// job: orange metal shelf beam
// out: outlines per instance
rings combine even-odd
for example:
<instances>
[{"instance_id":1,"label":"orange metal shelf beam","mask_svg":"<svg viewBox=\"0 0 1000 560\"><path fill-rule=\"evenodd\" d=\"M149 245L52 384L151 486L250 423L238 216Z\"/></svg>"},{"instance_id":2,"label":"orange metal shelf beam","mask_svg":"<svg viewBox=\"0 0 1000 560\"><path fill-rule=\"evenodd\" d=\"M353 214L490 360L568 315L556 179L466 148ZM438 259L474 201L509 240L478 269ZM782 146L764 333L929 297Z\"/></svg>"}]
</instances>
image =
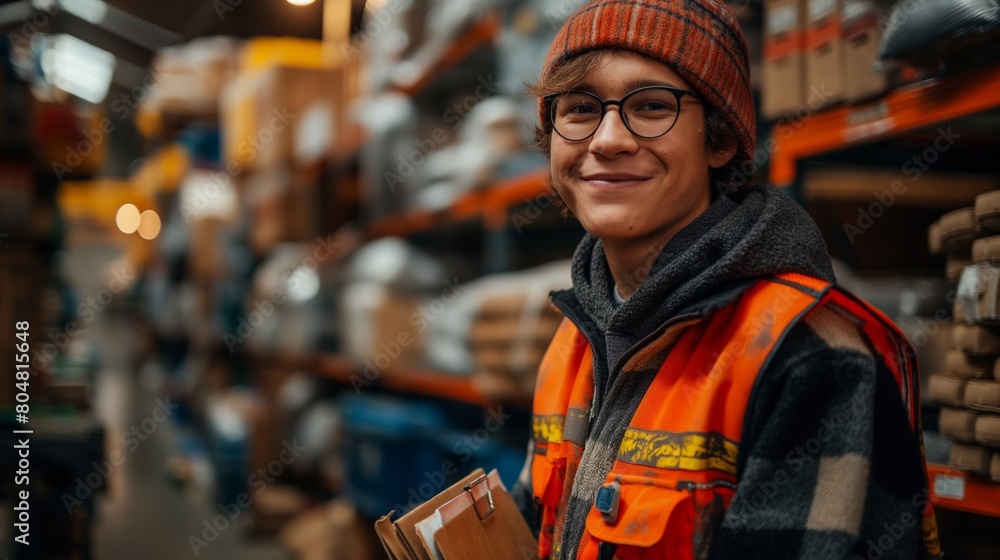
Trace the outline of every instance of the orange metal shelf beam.
<instances>
[{"instance_id":1,"label":"orange metal shelf beam","mask_svg":"<svg viewBox=\"0 0 1000 560\"><path fill-rule=\"evenodd\" d=\"M972 475L966 472L943 465L930 463L927 468L930 479L932 501L936 507L951 509L991 516L1000 517L1000 484L990 482L985 478ZM949 480L956 480L941 477L956 477L962 479L961 483L964 487L964 497L960 499L938 496L936 488L940 484L944 484Z\"/></svg>"},{"instance_id":2,"label":"orange metal shelf beam","mask_svg":"<svg viewBox=\"0 0 1000 560\"><path fill-rule=\"evenodd\" d=\"M953 119L1000 107L1000 64L960 74L933 79L900 88L876 100L859 105L835 107L806 117L802 121L777 123L774 127L772 137L776 143L771 148L770 182L777 186L787 186L795 181L797 160L851 146L860 145L892 137L904 132L943 123Z\"/></svg>"},{"instance_id":3,"label":"orange metal shelf beam","mask_svg":"<svg viewBox=\"0 0 1000 560\"><path fill-rule=\"evenodd\" d=\"M495 39L500 29L499 18L494 14L490 14L461 34L450 44L446 48L439 59L433 64L413 83L393 86L396 90L412 96L425 89L439 74L452 67L462 60L478 47Z\"/></svg>"},{"instance_id":4,"label":"orange metal shelf beam","mask_svg":"<svg viewBox=\"0 0 1000 560\"><path fill-rule=\"evenodd\" d=\"M392 366L383 370L373 379L369 380L363 377L363 368L345 357L329 354L322 354L318 360L317 372L322 376L346 384L352 384L356 381L375 384L390 390L407 392L442 398L486 407L496 405L497 400L487 395L469 378L423 369Z\"/></svg>"},{"instance_id":5,"label":"orange metal shelf beam","mask_svg":"<svg viewBox=\"0 0 1000 560\"><path fill-rule=\"evenodd\" d=\"M489 227L501 227L505 223L508 209L512 206L523 203L546 192L545 182L548 174L548 170L538 170L494 184L485 189L462 195L446 209L436 212L420 210L380 219L374 222L368 229L368 235L372 238L391 235L403 236L432 228L438 225L483 216Z\"/></svg>"}]
</instances>

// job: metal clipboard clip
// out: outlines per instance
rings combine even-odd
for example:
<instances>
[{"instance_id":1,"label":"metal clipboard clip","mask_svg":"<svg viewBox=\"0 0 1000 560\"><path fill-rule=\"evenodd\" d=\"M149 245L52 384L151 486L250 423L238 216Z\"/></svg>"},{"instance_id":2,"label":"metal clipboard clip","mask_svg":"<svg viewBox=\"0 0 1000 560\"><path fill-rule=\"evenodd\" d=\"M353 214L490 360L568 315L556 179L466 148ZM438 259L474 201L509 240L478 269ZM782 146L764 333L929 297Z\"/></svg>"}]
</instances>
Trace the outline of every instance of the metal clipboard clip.
<instances>
[{"instance_id":1,"label":"metal clipboard clip","mask_svg":"<svg viewBox=\"0 0 1000 560\"><path fill-rule=\"evenodd\" d=\"M463 491L469 493L474 508L479 519L484 520L488 517L493 514L495 509L492 492L487 475L484 475L464 487ZM488 499L489 509L484 516L480 509L475 494L472 492L473 488L484 482L486 483L486 495Z\"/></svg>"}]
</instances>

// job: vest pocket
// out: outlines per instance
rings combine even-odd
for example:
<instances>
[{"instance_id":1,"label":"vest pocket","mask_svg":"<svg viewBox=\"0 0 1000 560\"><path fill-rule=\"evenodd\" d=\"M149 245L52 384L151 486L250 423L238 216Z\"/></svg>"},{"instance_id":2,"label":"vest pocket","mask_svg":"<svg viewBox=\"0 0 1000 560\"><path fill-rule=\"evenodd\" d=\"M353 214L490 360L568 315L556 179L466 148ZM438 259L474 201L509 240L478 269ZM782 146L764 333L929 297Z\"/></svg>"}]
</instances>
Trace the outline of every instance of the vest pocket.
<instances>
[{"instance_id":1,"label":"vest pocket","mask_svg":"<svg viewBox=\"0 0 1000 560\"><path fill-rule=\"evenodd\" d=\"M610 543L616 546L615 557L630 560L644 560L672 558L690 558L692 554L692 530L694 523L693 495L690 491L671 489L642 482L619 478L621 488L618 515L616 520L606 520L599 511L592 507L586 521L586 530L596 543Z\"/></svg>"}]
</instances>

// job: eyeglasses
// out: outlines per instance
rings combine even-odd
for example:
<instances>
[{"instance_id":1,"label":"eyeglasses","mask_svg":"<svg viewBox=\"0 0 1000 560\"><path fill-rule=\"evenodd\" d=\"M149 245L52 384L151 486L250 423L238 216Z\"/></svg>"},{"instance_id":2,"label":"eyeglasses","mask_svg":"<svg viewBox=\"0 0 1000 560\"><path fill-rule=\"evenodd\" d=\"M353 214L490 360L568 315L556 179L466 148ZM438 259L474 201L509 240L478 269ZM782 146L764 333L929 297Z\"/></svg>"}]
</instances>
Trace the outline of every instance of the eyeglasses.
<instances>
[{"instance_id":1,"label":"eyeglasses","mask_svg":"<svg viewBox=\"0 0 1000 560\"><path fill-rule=\"evenodd\" d=\"M669 132L677 122L682 98L687 95L694 99L698 99L691 91L665 86L649 86L632 91L620 100L604 100L594 94L584 91L572 90L544 97L549 105L550 122L558 135L569 141L581 141L593 135L599 127L608 106L616 105L625 127L635 136L646 139L658 138Z\"/></svg>"}]
</instances>

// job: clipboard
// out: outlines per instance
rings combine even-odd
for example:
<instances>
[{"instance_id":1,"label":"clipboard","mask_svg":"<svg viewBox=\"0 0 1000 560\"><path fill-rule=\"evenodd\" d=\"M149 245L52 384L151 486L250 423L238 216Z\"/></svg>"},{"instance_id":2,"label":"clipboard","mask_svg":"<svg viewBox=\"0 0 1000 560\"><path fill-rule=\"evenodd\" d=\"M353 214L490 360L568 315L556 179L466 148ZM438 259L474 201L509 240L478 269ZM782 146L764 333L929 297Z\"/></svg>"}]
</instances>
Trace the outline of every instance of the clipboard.
<instances>
[{"instance_id":1,"label":"clipboard","mask_svg":"<svg viewBox=\"0 0 1000 560\"><path fill-rule=\"evenodd\" d=\"M468 486L474 481L485 476L483 469L476 469L458 482L422 504L416 507L395 521L390 520L395 512L391 511L378 520L375 524L376 531L390 560L434 560L423 545L415 527L417 523L433 515L439 507L464 493L464 488Z\"/></svg>"},{"instance_id":2,"label":"clipboard","mask_svg":"<svg viewBox=\"0 0 1000 560\"><path fill-rule=\"evenodd\" d=\"M437 508L431 516L416 525L426 552L435 560L506 560L517 559L532 560L537 559L537 542L499 476L495 468L488 476L480 475L464 486L461 494Z\"/></svg>"}]
</instances>

